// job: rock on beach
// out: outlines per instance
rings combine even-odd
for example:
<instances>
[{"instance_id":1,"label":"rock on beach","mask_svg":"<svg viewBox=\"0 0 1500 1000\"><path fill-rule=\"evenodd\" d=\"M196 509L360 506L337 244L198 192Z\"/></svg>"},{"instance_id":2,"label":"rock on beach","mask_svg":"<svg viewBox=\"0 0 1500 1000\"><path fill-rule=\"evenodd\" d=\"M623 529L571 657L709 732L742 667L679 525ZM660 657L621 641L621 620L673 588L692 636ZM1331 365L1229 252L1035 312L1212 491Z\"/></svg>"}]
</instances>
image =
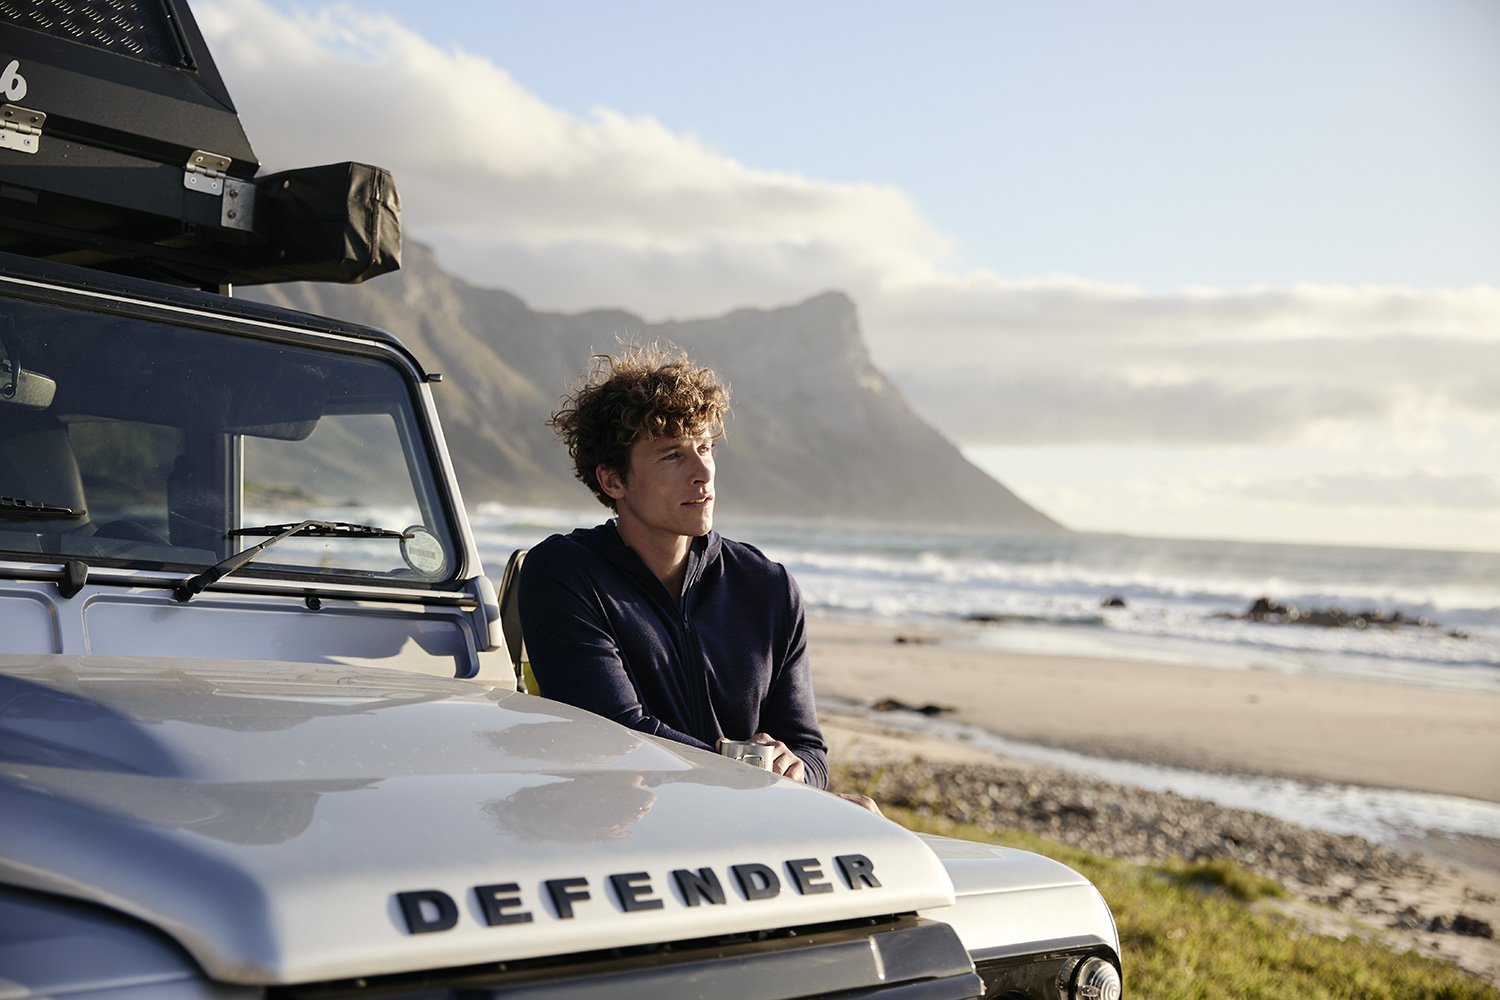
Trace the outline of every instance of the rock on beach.
<instances>
[{"instance_id":1,"label":"rock on beach","mask_svg":"<svg viewBox=\"0 0 1500 1000\"><path fill-rule=\"evenodd\" d=\"M918 759L892 766L853 762L835 773L839 791L861 791L883 804L902 806L924 814L973 824L987 831L1022 830L1095 853L1139 863L1158 863L1177 856L1191 861L1226 858L1285 885L1314 890L1351 876L1361 881L1384 880L1427 871L1420 857L1397 852L1359 837L1318 832L1263 814L1228 808L1167 792L1153 792L1054 770L1010 769L1003 766L930 762Z\"/></svg>"},{"instance_id":2,"label":"rock on beach","mask_svg":"<svg viewBox=\"0 0 1500 1000\"><path fill-rule=\"evenodd\" d=\"M1497 898L1465 884L1461 873L1413 853L1395 850L1357 836L1325 833L1259 813L1229 808L1168 792L1153 792L1039 766L926 760L918 756L904 761L858 760L835 765L829 789L868 795L884 806L900 806L928 816L972 824L988 832L1023 831L1101 855L1140 864L1159 864L1179 858L1196 861L1226 858L1281 885L1300 909L1293 915L1318 933L1380 933L1394 948L1414 948L1452 962L1471 974L1500 987L1500 943L1494 940Z\"/></svg>"}]
</instances>

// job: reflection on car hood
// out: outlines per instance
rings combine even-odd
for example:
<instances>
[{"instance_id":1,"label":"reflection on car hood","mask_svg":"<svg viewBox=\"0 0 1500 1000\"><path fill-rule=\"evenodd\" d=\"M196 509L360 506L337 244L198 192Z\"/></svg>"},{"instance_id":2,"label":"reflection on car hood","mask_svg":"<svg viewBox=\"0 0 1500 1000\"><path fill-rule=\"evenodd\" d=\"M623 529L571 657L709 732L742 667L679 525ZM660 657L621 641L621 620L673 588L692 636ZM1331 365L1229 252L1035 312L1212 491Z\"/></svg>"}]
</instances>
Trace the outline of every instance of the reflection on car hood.
<instances>
[{"instance_id":1,"label":"reflection on car hood","mask_svg":"<svg viewBox=\"0 0 1500 1000\"><path fill-rule=\"evenodd\" d=\"M373 668L133 657L0 655L0 873L12 884L87 899L146 920L175 936L216 979L254 983L303 982L452 966L941 907L953 902L952 886L934 854L904 830L833 796L694 749L647 738L571 707L477 684ZM721 885L723 902L681 888L678 870ZM452 929L435 930L445 896L456 911ZM768 896L757 865L776 875L780 891Z\"/></svg>"}]
</instances>

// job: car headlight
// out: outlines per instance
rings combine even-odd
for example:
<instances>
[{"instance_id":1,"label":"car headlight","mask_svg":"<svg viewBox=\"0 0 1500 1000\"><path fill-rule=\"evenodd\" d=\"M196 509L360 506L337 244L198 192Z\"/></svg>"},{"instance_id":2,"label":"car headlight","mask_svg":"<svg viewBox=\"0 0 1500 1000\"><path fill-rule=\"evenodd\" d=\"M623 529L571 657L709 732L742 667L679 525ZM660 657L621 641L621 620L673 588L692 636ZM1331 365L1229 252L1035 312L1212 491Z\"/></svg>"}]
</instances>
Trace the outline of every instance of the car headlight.
<instances>
[{"instance_id":1,"label":"car headlight","mask_svg":"<svg viewBox=\"0 0 1500 1000\"><path fill-rule=\"evenodd\" d=\"M1122 993L1122 983L1119 973L1112 964L1098 957L1090 957L1077 965L1063 994L1071 1000L1120 1000Z\"/></svg>"}]
</instances>

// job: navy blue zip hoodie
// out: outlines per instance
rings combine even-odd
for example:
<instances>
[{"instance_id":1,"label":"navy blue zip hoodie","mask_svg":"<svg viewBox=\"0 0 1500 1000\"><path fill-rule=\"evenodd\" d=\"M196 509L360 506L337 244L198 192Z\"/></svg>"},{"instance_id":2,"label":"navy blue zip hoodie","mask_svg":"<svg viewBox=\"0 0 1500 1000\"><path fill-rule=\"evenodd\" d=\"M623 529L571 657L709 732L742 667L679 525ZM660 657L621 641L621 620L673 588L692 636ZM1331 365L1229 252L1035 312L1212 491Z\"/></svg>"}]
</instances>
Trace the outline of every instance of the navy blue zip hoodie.
<instances>
[{"instance_id":1,"label":"navy blue zip hoodie","mask_svg":"<svg viewBox=\"0 0 1500 1000\"><path fill-rule=\"evenodd\" d=\"M807 783L823 789L827 783L826 746L816 719L800 590L785 569L752 546L711 533L692 542L681 599L676 599L620 537L614 522L547 538L528 552L519 581L519 610L525 644L541 694L597 713L641 732L712 750L718 737L743 740L763 731L787 744L805 764Z\"/></svg>"}]
</instances>

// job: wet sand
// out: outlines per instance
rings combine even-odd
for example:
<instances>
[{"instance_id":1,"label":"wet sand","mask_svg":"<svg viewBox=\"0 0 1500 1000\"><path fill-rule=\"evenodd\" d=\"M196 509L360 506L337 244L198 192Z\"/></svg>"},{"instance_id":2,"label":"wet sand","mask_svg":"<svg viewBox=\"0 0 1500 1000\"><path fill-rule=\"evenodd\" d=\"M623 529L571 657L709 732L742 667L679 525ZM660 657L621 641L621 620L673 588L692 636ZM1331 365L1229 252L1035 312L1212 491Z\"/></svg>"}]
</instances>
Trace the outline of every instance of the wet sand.
<instances>
[{"instance_id":1,"label":"wet sand","mask_svg":"<svg viewBox=\"0 0 1500 1000\"><path fill-rule=\"evenodd\" d=\"M816 622L810 623L814 678L819 693L867 703L888 698L914 705L936 704L955 709L945 715L1006 737L1120 759L1217 771L1369 785L1500 801L1500 696L1438 692L1352 681L1066 656L1028 655L962 648L942 633ZM1374 935L1398 949L1410 948L1451 962L1500 987L1500 940L1433 930L1429 925L1464 913L1500 931L1500 842L1479 838L1441 842L1431 839L1393 845L1401 857L1377 872L1311 844L1308 857L1321 873L1300 879L1273 865L1248 864L1292 889L1287 915L1316 933ZM881 726L879 713L860 717L823 714L832 770L860 783L881 774L882 789L860 785L877 796L903 774L908 786L943 790L945 809L967 819L981 818L996 805L969 803L956 774L1038 789L1028 813L1041 801L1072 794L1073 778L1042 765ZM1256 818L1231 819L1205 803L1092 782L1088 793L1098 815L1160 807L1196 822L1195 812L1214 810L1214 825L1234 827L1235 840L1253 846L1258 835L1289 841L1285 833L1260 831ZM1124 824L1095 822L1089 832L1037 829L1043 836L1135 861L1149 860ZM1170 839L1155 852L1176 853Z\"/></svg>"},{"instance_id":2,"label":"wet sand","mask_svg":"<svg viewBox=\"0 0 1500 1000\"><path fill-rule=\"evenodd\" d=\"M814 680L818 693L867 702L888 698L915 705L934 704L955 709L944 717L976 725L1005 737L1112 758L1222 772L1278 776L1430 792L1500 802L1500 694L1434 691L1350 680L1070 656L1033 655L964 648L946 634L814 621L810 627Z\"/></svg>"}]
</instances>

